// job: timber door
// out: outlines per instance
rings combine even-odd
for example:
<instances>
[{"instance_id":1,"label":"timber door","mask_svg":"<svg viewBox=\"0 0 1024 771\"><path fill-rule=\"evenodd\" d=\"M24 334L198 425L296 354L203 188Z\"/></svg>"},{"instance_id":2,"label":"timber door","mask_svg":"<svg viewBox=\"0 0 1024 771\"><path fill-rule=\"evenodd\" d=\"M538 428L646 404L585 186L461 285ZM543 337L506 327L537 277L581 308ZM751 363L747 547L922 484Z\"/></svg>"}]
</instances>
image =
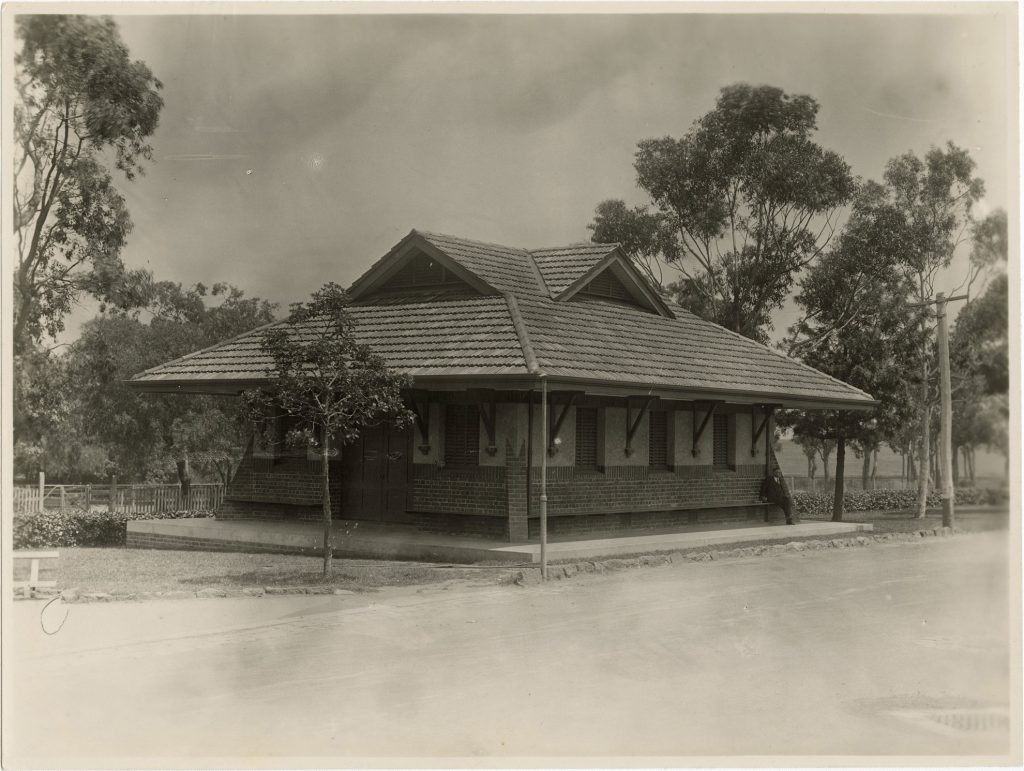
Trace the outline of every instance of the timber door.
<instances>
[{"instance_id":1,"label":"timber door","mask_svg":"<svg viewBox=\"0 0 1024 771\"><path fill-rule=\"evenodd\" d=\"M386 425L363 428L358 440L342 449L342 467L341 516L346 519L382 522L410 522L413 518L406 514L411 460L410 456L411 436L409 430L398 430Z\"/></svg>"}]
</instances>

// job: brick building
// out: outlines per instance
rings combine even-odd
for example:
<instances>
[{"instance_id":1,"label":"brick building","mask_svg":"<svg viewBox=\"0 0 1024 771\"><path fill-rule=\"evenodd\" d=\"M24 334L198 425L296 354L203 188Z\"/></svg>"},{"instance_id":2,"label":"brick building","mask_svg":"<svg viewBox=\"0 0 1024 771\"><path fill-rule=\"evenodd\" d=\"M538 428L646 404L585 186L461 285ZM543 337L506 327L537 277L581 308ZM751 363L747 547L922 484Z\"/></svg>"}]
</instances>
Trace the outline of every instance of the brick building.
<instances>
[{"instance_id":1,"label":"brick building","mask_svg":"<svg viewBox=\"0 0 1024 771\"><path fill-rule=\"evenodd\" d=\"M569 534L728 520L761 520L776 513L758 500L759 485L772 464L773 413L777 408L859 409L875 403L863 392L670 304L652 287L616 245L584 244L528 251L413 230L350 287L357 336L413 381L406 398L417 419L409 429L368 428L332 462L334 516L341 519L412 524L424 529L492 535L520 542L537 536L541 464L546 463L549 532ZM249 437L246 453L230 484L220 517L319 518L319 457ZM257 330L138 374L131 384L142 391L232 394L259 385L269 366ZM548 443L542 447L541 389L548 391Z\"/></svg>"}]
</instances>

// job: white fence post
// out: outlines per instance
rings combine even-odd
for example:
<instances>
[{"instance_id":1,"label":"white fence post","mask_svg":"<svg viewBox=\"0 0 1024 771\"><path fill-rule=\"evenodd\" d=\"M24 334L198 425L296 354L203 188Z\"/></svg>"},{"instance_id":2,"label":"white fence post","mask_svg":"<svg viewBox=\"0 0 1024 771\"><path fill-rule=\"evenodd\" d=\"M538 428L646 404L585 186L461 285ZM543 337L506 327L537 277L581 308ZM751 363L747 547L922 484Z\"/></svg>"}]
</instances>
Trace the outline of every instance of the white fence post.
<instances>
[{"instance_id":1,"label":"white fence post","mask_svg":"<svg viewBox=\"0 0 1024 771\"><path fill-rule=\"evenodd\" d=\"M42 512L44 508L44 498L45 476L45 471L39 471L38 476L38 506L37 511Z\"/></svg>"}]
</instances>

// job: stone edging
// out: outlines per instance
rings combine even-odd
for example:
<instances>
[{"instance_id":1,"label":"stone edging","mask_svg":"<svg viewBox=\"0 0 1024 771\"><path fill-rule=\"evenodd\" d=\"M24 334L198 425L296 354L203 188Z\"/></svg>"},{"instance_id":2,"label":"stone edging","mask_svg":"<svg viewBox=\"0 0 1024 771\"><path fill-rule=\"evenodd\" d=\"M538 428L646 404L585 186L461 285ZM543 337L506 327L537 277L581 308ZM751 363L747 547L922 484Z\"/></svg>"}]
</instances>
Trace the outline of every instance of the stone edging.
<instances>
[{"instance_id":1,"label":"stone edging","mask_svg":"<svg viewBox=\"0 0 1024 771\"><path fill-rule=\"evenodd\" d=\"M781 554L817 550L865 547L875 543L898 542L915 542L930 537L947 537L966 533L961 528L938 527L906 533L889 533L823 540L812 539L720 550L690 551L677 551L626 558L614 558L565 564L548 565L548 580L561 580L581 574L598 574L640 567L660 566L685 562L704 562L758 556L775 556ZM520 586L542 583L538 564L535 569L521 570L514 575L512 582Z\"/></svg>"}]
</instances>

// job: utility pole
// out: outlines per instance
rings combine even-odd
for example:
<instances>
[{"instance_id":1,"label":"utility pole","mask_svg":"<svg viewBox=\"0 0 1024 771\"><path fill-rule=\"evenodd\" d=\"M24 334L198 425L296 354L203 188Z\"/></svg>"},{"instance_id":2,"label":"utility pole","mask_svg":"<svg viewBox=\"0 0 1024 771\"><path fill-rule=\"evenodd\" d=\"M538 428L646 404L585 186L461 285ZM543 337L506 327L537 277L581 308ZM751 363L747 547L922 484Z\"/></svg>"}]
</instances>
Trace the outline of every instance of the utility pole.
<instances>
[{"instance_id":1,"label":"utility pole","mask_svg":"<svg viewBox=\"0 0 1024 771\"><path fill-rule=\"evenodd\" d=\"M944 293L937 293L936 299L916 304L910 307L919 307L936 304L938 354L940 375L941 433L940 457L942 472L942 487L940 496L942 501L942 527L953 527L955 519L955 493L952 474L952 418L950 362L948 338L948 318L946 308L948 302L968 299L968 295L959 295L947 298Z\"/></svg>"}]
</instances>

